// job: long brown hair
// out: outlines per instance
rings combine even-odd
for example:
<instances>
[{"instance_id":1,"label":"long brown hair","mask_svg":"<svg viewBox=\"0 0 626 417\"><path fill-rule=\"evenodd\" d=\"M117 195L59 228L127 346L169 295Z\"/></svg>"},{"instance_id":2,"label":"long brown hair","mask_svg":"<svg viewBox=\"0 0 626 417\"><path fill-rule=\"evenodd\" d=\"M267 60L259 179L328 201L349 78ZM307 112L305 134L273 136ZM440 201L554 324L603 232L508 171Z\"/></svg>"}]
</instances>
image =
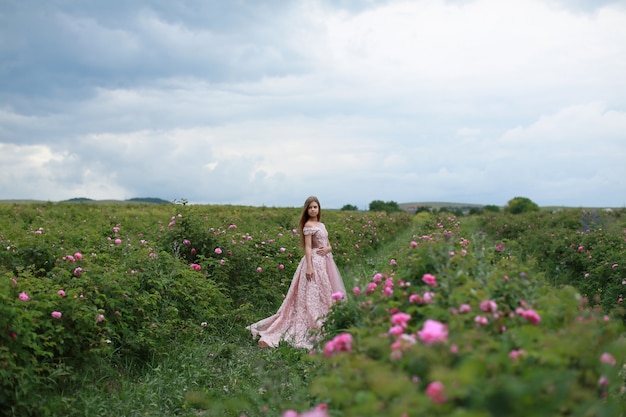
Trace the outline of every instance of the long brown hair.
<instances>
[{"instance_id":1,"label":"long brown hair","mask_svg":"<svg viewBox=\"0 0 626 417\"><path fill-rule=\"evenodd\" d=\"M321 221L321 213L322 211L320 202L316 196L309 196L306 200L303 207L298 225L298 231L300 235L301 239L301 244L303 248L305 245L305 239L303 231L304 226L309 219L310 218L308 214L308 208L311 203L316 202L318 205L319 211L318 209L317 222Z\"/></svg>"}]
</instances>

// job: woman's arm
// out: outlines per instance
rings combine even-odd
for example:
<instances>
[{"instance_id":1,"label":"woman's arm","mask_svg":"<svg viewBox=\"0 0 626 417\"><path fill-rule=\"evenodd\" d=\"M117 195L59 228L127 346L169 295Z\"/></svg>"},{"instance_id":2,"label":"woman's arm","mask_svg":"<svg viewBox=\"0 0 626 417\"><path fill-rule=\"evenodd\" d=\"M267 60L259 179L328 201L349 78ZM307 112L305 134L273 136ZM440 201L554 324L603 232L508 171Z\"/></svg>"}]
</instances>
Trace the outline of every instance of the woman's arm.
<instances>
[{"instance_id":1,"label":"woman's arm","mask_svg":"<svg viewBox=\"0 0 626 417\"><path fill-rule=\"evenodd\" d=\"M305 235L304 241L305 245L306 272L306 278L310 281L313 277L312 254L312 235Z\"/></svg>"}]
</instances>

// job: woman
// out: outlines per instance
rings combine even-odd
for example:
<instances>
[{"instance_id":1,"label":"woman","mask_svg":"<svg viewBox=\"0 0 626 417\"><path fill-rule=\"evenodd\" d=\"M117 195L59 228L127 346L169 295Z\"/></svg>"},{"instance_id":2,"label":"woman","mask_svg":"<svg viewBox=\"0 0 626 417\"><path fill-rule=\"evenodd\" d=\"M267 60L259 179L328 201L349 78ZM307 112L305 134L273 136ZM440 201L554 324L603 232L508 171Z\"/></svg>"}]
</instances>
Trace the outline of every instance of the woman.
<instances>
[{"instance_id":1,"label":"woman","mask_svg":"<svg viewBox=\"0 0 626 417\"><path fill-rule=\"evenodd\" d=\"M282 339L298 348L312 348L315 342L315 337L311 331L321 328L324 317L328 312L333 302L333 294L337 293L346 294L342 279L332 256L332 248L329 242L328 233L324 224L320 222L321 216L321 207L317 197L311 196L305 201L298 225L300 235L305 254L297 268L287 294L277 313L247 327L255 338L260 336L259 347L276 347Z\"/></svg>"}]
</instances>

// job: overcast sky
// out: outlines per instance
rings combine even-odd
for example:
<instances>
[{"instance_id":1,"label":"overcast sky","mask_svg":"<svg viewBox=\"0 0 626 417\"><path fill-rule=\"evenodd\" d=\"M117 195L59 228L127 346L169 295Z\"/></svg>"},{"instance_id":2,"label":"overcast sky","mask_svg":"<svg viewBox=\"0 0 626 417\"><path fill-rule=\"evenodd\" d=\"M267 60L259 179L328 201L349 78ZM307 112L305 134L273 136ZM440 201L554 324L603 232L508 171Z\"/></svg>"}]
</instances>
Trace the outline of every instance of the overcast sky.
<instances>
[{"instance_id":1,"label":"overcast sky","mask_svg":"<svg viewBox=\"0 0 626 417\"><path fill-rule=\"evenodd\" d=\"M541 206L626 207L626 0L415 0L411 1L343 0L296 1L280 0L165 0L143 1L109 0L0 0L0 199L34 199L56 201L77 197L108 199L152 197L198 203L300 207L308 195L317 195L325 208L339 208L348 203L367 210L370 201L420 202L440 201L503 205L516 196L527 197Z\"/></svg>"}]
</instances>

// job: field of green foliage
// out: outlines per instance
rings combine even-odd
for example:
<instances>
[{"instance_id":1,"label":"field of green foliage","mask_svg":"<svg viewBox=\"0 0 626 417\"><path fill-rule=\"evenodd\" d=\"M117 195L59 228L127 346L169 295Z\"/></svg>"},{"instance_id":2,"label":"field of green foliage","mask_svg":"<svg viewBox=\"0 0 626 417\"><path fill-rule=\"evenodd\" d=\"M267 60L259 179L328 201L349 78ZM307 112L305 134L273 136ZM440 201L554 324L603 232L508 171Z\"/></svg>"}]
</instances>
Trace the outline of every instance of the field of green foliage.
<instances>
[{"instance_id":1,"label":"field of green foliage","mask_svg":"<svg viewBox=\"0 0 626 417\"><path fill-rule=\"evenodd\" d=\"M295 226L301 209L256 207L142 203L94 204L72 202L0 204L0 401L3 416L448 416L460 417L515 416L625 416L624 379L624 311L621 304L626 282L626 211L589 211L575 209L521 213L489 212L460 216L444 212L405 213L324 211L322 220L329 229L334 255L348 289L345 300L337 301L326 321L321 344L309 353L284 344L275 349L260 349L244 327L277 311L302 254Z\"/></svg>"}]
</instances>

